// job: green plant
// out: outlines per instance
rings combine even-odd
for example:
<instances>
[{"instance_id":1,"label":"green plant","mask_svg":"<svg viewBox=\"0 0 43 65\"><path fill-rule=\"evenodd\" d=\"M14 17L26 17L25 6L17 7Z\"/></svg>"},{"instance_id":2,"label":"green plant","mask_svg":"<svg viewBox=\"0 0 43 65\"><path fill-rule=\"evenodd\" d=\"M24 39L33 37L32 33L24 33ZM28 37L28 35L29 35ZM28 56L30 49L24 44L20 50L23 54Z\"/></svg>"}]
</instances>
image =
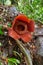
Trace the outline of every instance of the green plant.
<instances>
[{"instance_id":1,"label":"green plant","mask_svg":"<svg viewBox=\"0 0 43 65\"><path fill-rule=\"evenodd\" d=\"M38 22L38 21L42 23L43 25L43 3L42 5L43 1L43 0L25 0L27 1L23 0L19 0L18 3L18 7L17 7L19 11L23 13L29 17L29 18L33 19Z\"/></svg>"},{"instance_id":2,"label":"green plant","mask_svg":"<svg viewBox=\"0 0 43 65\"><path fill-rule=\"evenodd\" d=\"M8 58L8 65L15 65L13 64L17 65L21 63L20 62L18 59L12 58Z\"/></svg>"},{"instance_id":3,"label":"green plant","mask_svg":"<svg viewBox=\"0 0 43 65\"><path fill-rule=\"evenodd\" d=\"M2 30L3 26L2 28L2 25L0 25L0 35L3 35L4 33Z\"/></svg>"},{"instance_id":4,"label":"green plant","mask_svg":"<svg viewBox=\"0 0 43 65\"><path fill-rule=\"evenodd\" d=\"M0 64L1 65L1 61Z\"/></svg>"}]
</instances>

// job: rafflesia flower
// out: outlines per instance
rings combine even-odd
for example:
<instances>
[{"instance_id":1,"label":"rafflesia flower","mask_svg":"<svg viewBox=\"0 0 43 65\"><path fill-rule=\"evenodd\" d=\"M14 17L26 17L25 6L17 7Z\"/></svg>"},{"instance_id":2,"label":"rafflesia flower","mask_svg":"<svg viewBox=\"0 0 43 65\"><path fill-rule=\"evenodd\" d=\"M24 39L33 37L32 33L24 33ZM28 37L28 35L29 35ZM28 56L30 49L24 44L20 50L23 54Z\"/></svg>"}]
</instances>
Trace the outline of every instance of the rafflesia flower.
<instances>
[{"instance_id":1,"label":"rafflesia flower","mask_svg":"<svg viewBox=\"0 0 43 65\"><path fill-rule=\"evenodd\" d=\"M29 42L32 38L31 32L34 32L34 21L30 19L28 19L25 15L21 14L19 15L13 20L12 26L13 27L9 28L8 32L9 36L13 38L14 39L20 39L25 42Z\"/></svg>"}]
</instances>

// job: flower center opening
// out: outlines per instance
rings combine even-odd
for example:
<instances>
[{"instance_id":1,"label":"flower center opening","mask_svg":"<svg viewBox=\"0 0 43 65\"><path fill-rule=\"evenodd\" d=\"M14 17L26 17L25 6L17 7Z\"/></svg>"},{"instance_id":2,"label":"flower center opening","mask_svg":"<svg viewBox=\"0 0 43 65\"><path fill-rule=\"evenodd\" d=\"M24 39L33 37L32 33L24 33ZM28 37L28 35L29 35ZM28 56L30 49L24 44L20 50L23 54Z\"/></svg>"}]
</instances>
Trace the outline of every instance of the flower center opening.
<instances>
[{"instance_id":1,"label":"flower center opening","mask_svg":"<svg viewBox=\"0 0 43 65\"><path fill-rule=\"evenodd\" d=\"M25 27L24 26L20 24L20 25L17 26L17 29L20 31L24 31L25 29Z\"/></svg>"},{"instance_id":2,"label":"flower center opening","mask_svg":"<svg viewBox=\"0 0 43 65\"><path fill-rule=\"evenodd\" d=\"M16 22L15 26L14 24L14 29L17 33L22 34L24 34L27 30L27 25L25 23L21 22Z\"/></svg>"}]
</instances>

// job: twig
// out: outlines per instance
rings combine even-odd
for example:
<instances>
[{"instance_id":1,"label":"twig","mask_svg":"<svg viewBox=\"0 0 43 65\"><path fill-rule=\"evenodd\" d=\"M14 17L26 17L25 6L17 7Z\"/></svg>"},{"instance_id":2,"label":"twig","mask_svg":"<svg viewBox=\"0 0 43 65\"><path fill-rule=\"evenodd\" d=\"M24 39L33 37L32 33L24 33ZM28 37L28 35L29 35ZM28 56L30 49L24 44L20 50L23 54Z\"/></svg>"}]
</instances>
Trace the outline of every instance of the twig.
<instances>
[{"instance_id":1,"label":"twig","mask_svg":"<svg viewBox=\"0 0 43 65\"><path fill-rule=\"evenodd\" d=\"M30 56L30 53L28 54L26 49L22 46L22 42L21 42L18 40L16 40L16 44L17 44L21 51L25 56L27 61L27 65L32 65L32 60Z\"/></svg>"}]
</instances>

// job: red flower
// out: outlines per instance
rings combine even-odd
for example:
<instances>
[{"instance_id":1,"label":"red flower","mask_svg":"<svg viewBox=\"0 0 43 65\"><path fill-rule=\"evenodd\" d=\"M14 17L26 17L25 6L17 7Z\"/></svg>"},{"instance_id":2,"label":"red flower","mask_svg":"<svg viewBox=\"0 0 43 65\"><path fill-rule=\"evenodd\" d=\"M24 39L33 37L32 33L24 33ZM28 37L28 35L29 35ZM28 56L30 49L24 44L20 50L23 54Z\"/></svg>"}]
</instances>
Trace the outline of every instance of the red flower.
<instances>
[{"instance_id":1,"label":"red flower","mask_svg":"<svg viewBox=\"0 0 43 65\"><path fill-rule=\"evenodd\" d=\"M34 30L34 21L30 19L28 19L25 15L21 14L17 16L14 20L12 26L12 28L9 28L8 32L9 36L13 38L14 39L21 39L25 42L29 42L30 41L32 37L31 32L35 31Z\"/></svg>"}]
</instances>

